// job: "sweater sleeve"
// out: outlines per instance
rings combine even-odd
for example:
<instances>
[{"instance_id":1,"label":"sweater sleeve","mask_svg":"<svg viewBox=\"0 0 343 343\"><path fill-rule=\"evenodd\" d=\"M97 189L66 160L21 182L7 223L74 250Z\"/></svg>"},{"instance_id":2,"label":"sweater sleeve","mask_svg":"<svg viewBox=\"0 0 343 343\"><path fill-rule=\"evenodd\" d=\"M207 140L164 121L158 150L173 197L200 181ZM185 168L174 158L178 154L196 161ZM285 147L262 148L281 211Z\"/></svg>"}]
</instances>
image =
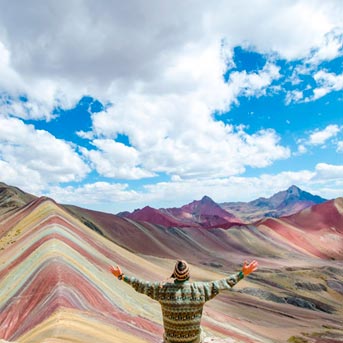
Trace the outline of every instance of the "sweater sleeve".
<instances>
[{"instance_id":1,"label":"sweater sleeve","mask_svg":"<svg viewBox=\"0 0 343 343\"><path fill-rule=\"evenodd\" d=\"M123 281L127 283L133 287L137 292L144 294L155 300L159 300L159 297L160 283L156 282L151 282L138 279L134 277L124 276Z\"/></svg>"},{"instance_id":2,"label":"sweater sleeve","mask_svg":"<svg viewBox=\"0 0 343 343\"><path fill-rule=\"evenodd\" d=\"M244 278L244 274L241 270L240 272L230 275L229 276L219 280L210 282L204 283L204 288L203 288L205 295L205 301L212 299L222 291L225 290L231 290L238 282Z\"/></svg>"}]
</instances>

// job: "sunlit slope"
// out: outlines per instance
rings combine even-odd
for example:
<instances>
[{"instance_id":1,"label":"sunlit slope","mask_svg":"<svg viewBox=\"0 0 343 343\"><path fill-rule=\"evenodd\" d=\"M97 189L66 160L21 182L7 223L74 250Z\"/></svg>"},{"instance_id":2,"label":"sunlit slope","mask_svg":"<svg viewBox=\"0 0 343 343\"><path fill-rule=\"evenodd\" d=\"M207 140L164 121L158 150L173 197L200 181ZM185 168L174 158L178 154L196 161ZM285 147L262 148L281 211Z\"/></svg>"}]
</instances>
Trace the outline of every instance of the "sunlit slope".
<instances>
[{"instance_id":1,"label":"sunlit slope","mask_svg":"<svg viewBox=\"0 0 343 343\"><path fill-rule=\"evenodd\" d=\"M146 255L174 259L182 257L195 264L209 264L213 263L228 267L235 267L245 259L259 256L267 259L274 258L286 258L294 260L311 255L306 251L285 240L282 236L277 236L268 230L261 230L252 225L246 226L242 225L234 226L227 230L218 228L208 229L166 227L145 223L140 223L127 219L121 218L112 214L89 210L73 206L67 208L78 218L88 226L126 249Z\"/></svg>"},{"instance_id":2,"label":"sunlit slope","mask_svg":"<svg viewBox=\"0 0 343 343\"><path fill-rule=\"evenodd\" d=\"M2 249L0 259L0 338L22 342L41 342L48 338L54 337L73 342L112 342L114 336L119 340L136 342L157 339L161 331L160 320L157 309L146 314L136 300L125 297L124 284L117 282L107 271L107 266L113 261L128 268L133 265L145 265L149 268L150 263L131 253L111 243L83 225L50 200L40 199L20 211L20 217L25 210L27 215L19 221L9 218L1 224L1 238L0 242ZM12 237L9 245L6 237ZM150 269L158 271L158 267L154 266ZM6 225L11 222L15 222L14 226Z\"/></svg>"},{"instance_id":3,"label":"sunlit slope","mask_svg":"<svg viewBox=\"0 0 343 343\"><path fill-rule=\"evenodd\" d=\"M267 219L263 220L257 225L260 232L267 236L269 236L274 240L281 240L286 244L293 247L304 254L326 259L334 259L343 260L343 198L338 198L315 206L313 206L303 210L296 214L290 216L277 219Z\"/></svg>"}]
</instances>

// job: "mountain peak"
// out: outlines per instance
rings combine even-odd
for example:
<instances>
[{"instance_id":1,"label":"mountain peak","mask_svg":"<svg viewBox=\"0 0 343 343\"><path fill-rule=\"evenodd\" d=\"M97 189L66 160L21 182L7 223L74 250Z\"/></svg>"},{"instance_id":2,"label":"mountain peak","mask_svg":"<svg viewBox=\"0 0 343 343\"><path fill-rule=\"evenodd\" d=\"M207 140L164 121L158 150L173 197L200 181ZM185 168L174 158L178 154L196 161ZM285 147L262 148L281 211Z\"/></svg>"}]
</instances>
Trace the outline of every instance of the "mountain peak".
<instances>
[{"instance_id":1,"label":"mountain peak","mask_svg":"<svg viewBox=\"0 0 343 343\"><path fill-rule=\"evenodd\" d=\"M328 200L320 197L321 196L311 194L311 193L301 190L300 188L294 185L293 185L287 189L285 193L286 193L286 197L293 197L300 201L308 201L313 202L313 204L321 203L326 201ZM282 193L281 191L280 194Z\"/></svg>"},{"instance_id":2,"label":"mountain peak","mask_svg":"<svg viewBox=\"0 0 343 343\"><path fill-rule=\"evenodd\" d=\"M294 185L290 186L287 190L278 192L268 199L267 199L272 208L276 208L285 205L285 201L288 204L291 200L291 202L300 201L309 201L315 203L319 203L325 201L326 201L326 199L322 199L321 197L313 195L312 194L302 190L298 187Z\"/></svg>"},{"instance_id":3,"label":"mountain peak","mask_svg":"<svg viewBox=\"0 0 343 343\"><path fill-rule=\"evenodd\" d=\"M293 185L289 187L286 192L289 194L295 194L299 195L302 191L300 188L295 185Z\"/></svg>"},{"instance_id":4,"label":"mountain peak","mask_svg":"<svg viewBox=\"0 0 343 343\"><path fill-rule=\"evenodd\" d=\"M213 204L213 203L215 204L214 200L208 196L206 194L200 201L200 203L205 204Z\"/></svg>"},{"instance_id":5,"label":"mountain peak","mask_svg":"<svg viewBox=\"0 0 343 343\"><path fill-rule=\"evenodd\" d=\"M261 197L255 200L245 203L241 202L220 204L224 209L239 217L246 222L253 222L264 217L278 217L290 215L300 211L301 210L308 207L328 201L325 199L302 190L297 185L292 185L286 190L278 192L270 197L269 198Z\"/></svg>"},{"instance_id":6,"label":"mountain peak","mask_svg":"<svg viewBox=\"0 0 343 343\"><path fill-rule=\"evenodd\" d=\"M4 214L5 213L23 206L24 205L35 199L36 199L36 197L28 193L23 192L22 190L16 187L12 186L10 186L2 182L0 182L0 214Z\"/></svg>"}]
</instances>

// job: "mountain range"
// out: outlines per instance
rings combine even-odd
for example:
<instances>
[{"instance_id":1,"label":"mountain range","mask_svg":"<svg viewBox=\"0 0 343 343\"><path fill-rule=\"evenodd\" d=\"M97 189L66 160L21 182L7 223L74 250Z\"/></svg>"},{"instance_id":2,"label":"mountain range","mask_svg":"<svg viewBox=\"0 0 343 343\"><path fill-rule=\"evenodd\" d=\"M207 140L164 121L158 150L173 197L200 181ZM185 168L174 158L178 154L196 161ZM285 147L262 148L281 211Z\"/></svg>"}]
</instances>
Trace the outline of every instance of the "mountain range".
<instances>
[{"instance_id":1,"label":"mountain range","mask_svg":"<svg viewBox=\"0 0 343 343\"><path fill-rule=\"evenodd\" d=\"M212 228L217 227L226 229L239 224L254 222L266 217L278 217L287 216L298 212L303 209L313 205L322 203L328 200L315 195L313 195L293 185L289 188L274 195L269 198L261 198L248 202L227 202L220 204L215 203L210 197L204 196L201 200L192 202L179 208L155 209L148 206L142 209L138 209L132 212L123 212L118 214L119 216L142 222L143 221L158 225L177 227L185 227Z\"/></svg>"},{"instance_id":2,"label":"mountain range","mask_svg":"<svg viewBox=\"0 0 343 343\"><path fill-rule=\"evenodd\" d=\"M278 192L269 198L262 197L252 201L244 203L245 202L227 202L220 204L221 207L239 217L246 222L252 222L265 217L278 217L287 216L298 212L303 209L313 205L322 203L328 200L317 195L313 195L293 185L286 190Z\"/></svg>"},{"instance_id":3,"label":"mountain range","mask_svg":"<svg viewBox=\"0 0 343 343\"><path fill-rule=\"evenodd\" d=\"M245 224L241 221L224 229L211 224L208 229L201 223L212 222L212 213L198 211L197 226L182 227L156 224L74 206L58 204L52 199L27 194L17 188L0 184L0 342L41 343L130 342L134 343L161 342L163 327L159 304L136 292L126 284L114 278L108 271L109 264L120 265L125 273L144 279L162 282L169 277L177 258L184 258L190 263L192 280L213 280L239 270L244 260L258 259L260 265L259 270L240 282L233 291L222 294L205 306L202 325L208 336L229 337L232 343L277 343L285 342L336 343L342 341L343 333L343 263L343 198L332 199L305 208L298 212L280 218L264 216L252 223ZM183 208L182 212L196 213L199 203L193 202ZM207 196L201 204L213 204ZM214 215L221 217L221 209L217 209ZM229 215L226 220L234 220Z\"/></svg>"}]
</instances>

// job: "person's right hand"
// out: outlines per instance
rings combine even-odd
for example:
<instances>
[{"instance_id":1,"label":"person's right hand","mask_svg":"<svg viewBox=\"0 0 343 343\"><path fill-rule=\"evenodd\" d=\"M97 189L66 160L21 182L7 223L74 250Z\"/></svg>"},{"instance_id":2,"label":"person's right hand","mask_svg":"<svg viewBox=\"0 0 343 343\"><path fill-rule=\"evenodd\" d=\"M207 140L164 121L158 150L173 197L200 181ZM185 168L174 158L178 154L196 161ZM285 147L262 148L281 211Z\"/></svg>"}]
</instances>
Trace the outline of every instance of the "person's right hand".
<instances>
[{"instance_id":1,"label":"person's right hand","mask_svg":"<svg viewBox=\"0 0 343 343\"><path fill-rule=\"evenodd\" d=\"M123 274L120 267L119 266L113 267L115 266L111 266L110 265L109 270L114 276L118 278L119 276Z\"/></svg>"}]
</instances>

